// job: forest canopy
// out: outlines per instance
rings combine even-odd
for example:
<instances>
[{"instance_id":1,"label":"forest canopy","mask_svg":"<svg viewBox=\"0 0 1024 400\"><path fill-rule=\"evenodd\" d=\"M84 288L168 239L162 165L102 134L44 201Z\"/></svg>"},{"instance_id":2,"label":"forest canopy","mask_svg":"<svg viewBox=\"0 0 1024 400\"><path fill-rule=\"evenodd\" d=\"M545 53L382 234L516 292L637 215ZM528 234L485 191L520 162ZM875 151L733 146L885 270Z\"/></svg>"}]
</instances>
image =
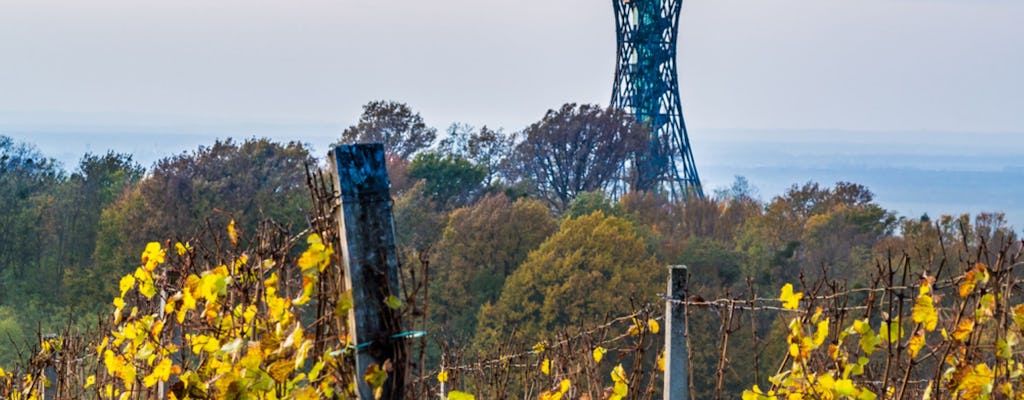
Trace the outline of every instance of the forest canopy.
<instances>
[{"instance_id":1,"label":"forest canopy","mask_svg":"<svg viewBox=\"0 0 1024 400\"><path fill-rule=\"evenodd\" d=\"M629 192L629 163L643 147L645 128L621 112L597 106L568 104L550 111L518 133L453 123L441 139L409 105L391 101L368 102L358 123L339 133L339 143L384 142L393 200L395 232L405 278L420 279L421 291L411 291L400 302L431 337L424 345L425 368L440 368L454 357L484 359L509 346L529 348L627 316L640 343L660 317L636 312L662 306L667 265L689 266L688 294L697 299L776 297L785 284L824 282L848 288L875 288L884 277L881 266L895 258L904 260L907 274L954 280L974 267L957 270L966 260L996 260L1020 249L1018 235L1000 213L906 218L884 208L866 186L850 182L801 182L765 200L744 177L706 197L672 198L657 191ZM71 328L85 332L110 323L112 298L127 301L124 277L138 272L140 249L156 248L178 253L167 257L187 268L210 264L210 271L246 257L235 269L247 266L250 255L265 254L278 268L316 247L325 261L338 262L337 255L315 246L317 199L309 183L327 166L308 144L276 142L267 138L226 139L160 160L147 169L126 153L87 154L69 171L31 145L0 136L0 334L0 367L10 369L28 362L44 336ZM718 373L693 376L697 397L737 397L775 372L769 362L786 358L787 318L773 314L745 315L751 326L727 335L713 329L693 331L693 362L720 366ZM720 309L694 311L692 324L719 327ZM316 275L300 268L290 279L282 274L282 291ZM285 244L273 258L263 245L271 238ZM295 305L296 318L313 315L303 302ZM462 385L494 388L466 377ZM732 347L720 351L719 342L731 336ZM532 352L549 358L550 349ZM510 378L508 385L530 386ZM633 361L624 351L619 360Z\"/></svg>"}]
</instances>

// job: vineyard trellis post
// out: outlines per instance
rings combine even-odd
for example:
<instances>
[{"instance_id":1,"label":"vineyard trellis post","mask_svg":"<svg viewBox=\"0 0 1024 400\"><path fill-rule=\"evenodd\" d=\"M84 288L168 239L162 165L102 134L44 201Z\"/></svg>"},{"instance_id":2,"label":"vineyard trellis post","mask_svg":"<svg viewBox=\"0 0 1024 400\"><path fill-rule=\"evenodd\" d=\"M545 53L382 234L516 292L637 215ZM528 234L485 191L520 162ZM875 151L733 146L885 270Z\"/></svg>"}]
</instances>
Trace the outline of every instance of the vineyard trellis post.
<instances>
[{"instance_id":1,"label":"vineyard trellis post","mask_svg":"<svg viewBox=\"0 0 1024 400\"><path fill-rule=\"evenodd\" d=\"M688 360L686 311L684 303L687 299L685 294L688 269L685 265L670 265L667 292L665 318L666 328L664 356L665 370L663 393L666 400L687 400L689 396L689 382Z\"/></svg>"},{"instance_id":2,"label":"vineyard trellis post","mask_svg":"<svg viewBox=\"0 0 1024 400\"><path fill-rule=\"evenodd\" d=\"M403 340L394 336L402 331L399 311L398 260L395 244L391 199L383 145L379 143L336 146L330 154L336 185L340 194L341 206L337 216L342 245L342 256L346 289L352 292L353 306L348 317L352 343L356 346L356 361L355 379L360 399L375 399L374 390L364 378L368 371L385 371L387 376L379 399L396 399L402 396L405 380L404 362L405 352Z\"/></svg>"}]
</instances>

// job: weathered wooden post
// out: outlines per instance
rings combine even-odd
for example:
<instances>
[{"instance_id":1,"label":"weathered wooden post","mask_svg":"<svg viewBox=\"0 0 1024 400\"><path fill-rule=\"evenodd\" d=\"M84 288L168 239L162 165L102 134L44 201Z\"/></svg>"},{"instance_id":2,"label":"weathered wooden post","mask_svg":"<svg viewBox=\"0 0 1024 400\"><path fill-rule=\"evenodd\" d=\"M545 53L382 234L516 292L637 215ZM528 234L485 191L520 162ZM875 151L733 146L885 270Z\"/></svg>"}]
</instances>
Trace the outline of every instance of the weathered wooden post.
<instances>
[{"instance_id":1,"label":"weathered wooden post","mask_svg":"<svg viewBox=\"0 0 1024 400\"><path fill-rule=\"evenodd\" d=\"M665 318L666 323L665 350L664 356L665 370L663 393L666 400L685 400L689 398L688 371L687 367L688 351L686 338L685 307L677 301L686 301L685 292L688 269L683 265L672 265L668 267L669 271Z\"/></svg>"},{"instance_id":2,"label":"weathered wooden post","mask_svg":"<svg viewBox=\"0 0 1024 400\"><path fill-rule=\"evenodd\" d=\"M375 143L336 146L330 155L341 203L339 220L346 289L351 290L354 305L349 314L350 339L356 344L356 375L357 393L361 399L374 399L374 390L364 378L368 370L378 368L388 373L381 393L381 399L399 399L403 394L405 374L404 367L406 355L403 339L393 337L401 331L400 314L391 303L400 298L398 282L398 260L395 244L391 201L383 144Z\"/></svg>"}]
</instances>

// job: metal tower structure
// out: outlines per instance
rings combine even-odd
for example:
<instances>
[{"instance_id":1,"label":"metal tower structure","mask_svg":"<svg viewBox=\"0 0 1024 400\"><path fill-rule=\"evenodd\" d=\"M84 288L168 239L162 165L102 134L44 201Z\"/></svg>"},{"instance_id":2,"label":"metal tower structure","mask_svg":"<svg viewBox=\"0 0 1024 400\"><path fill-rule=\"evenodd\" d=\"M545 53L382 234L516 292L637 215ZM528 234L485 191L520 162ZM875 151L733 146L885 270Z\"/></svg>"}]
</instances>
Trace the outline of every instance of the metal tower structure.
<instances>
[{"instance_id":1,"label":"metal tower structure","mask_svg":"<svg viewBox=\"0 0 1024 400\"><path fill-rule=\"evenodd\" d=\"M693 158L683 117L679 94L676 64L676 40L678 36L678 22L682 0L613 0L617 35L617 60L611 105L630 113L650 127L649 150L633 159L632 182L633 190L656 191L667 191L672 198L703 197L702 188Z\"/></svg>"}]
</instances>

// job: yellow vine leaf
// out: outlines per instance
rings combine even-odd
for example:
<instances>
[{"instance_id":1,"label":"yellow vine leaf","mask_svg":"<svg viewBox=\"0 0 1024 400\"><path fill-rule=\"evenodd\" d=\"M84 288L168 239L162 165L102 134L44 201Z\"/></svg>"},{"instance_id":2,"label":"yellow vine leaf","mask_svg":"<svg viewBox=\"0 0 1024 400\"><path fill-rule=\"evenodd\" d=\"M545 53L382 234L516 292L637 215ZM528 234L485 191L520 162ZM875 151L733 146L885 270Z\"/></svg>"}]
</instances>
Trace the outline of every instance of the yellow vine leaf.
<instances>
[{"instance_id":1,"label":"yellow vine leaf","mask_svg":"<svg viewBox=\"0 0 1024 400\"><path fill-rule=\"evenodd\" d=\"M366 370L364 375L364 379L373 389L381 388L384 384L387 378L387 372L383 369L377 364L373 362Z\"/></svg>"},{"instance_id":2,"label":"yellow vine leaf","mask_svg":"<svg viewBox=\"0 0 1024 400\"><path fill-rule=\"evenodd\" d=\"M294 363L287 359L282 359L275 362L270 365L267 372L276 382L281 383L286 382L288 378L294 370ZM386 377L386 372L384 376Z\"/></svg>"},{"instance_id":3,"label":"yellow vine leaf","mask_svg":"<svg viewBox=\"0 0 1024 400\"><path fill-rule=\"evenodd\" d=\"M540 394L539 399L542 400L562 400L564 395L566 394L571 386L571 381L567 379L563 379L560 383L558 389L544 392Z\"/></svg>"},{"instance_id":4,"label":"yellow vine leaf","mask_svg":"<svg viewBox=\"0 0 1024 400\"><path fill-rule=\"evenodd\" d=\"M848 396L852 397L857 395L858 391L850 379L840 379L835 382L834 388L836 393L842 396Z\"/></svg>"},{"instance_id":5,"label":"yellow vine leaf","mask_svg":"<svg viewBox=\"0 0 1024 400\"><path fill-rule=\"evenodd\" d=\"M1014 322L1016 323L1019 329L1024 329L1024 303L1016 305L1012 309Z\"/></svg>"},{"instance_id":6,"label":"yellow vine leaf","mask_svg":"<svg viewBox=\"0 0 1024 400\"><path fill-rule=\"evenodd\" d=\"M335 309L335 313L339 316L343 316L347 314L354 306L354 301L351 289L341 293L338 297L337 303Z\"/></svg>"},{"instance_id":7,"label":"yellow vine leaf","mask_svg":"<svg viewBox=\"0 0 1024 400\"><path fill-rule=\"evenodd\" d=\"M1003 396L1003 398L1010 399L1015 398L1014 393L1013 384L1009 382L1005 382L998 387L999 391Z\"/></svg>"},{"instance_id":8,"label":"yellow vine leaf","mask_svg":"<svg viewBox=\"0 0 1024 400\"><path fill-rule=\"evenodd\" d=\"M541 364L540 368L542 373L546 375L550 375L551 371L551 360L547 358L545 358L541 363Z\"/></svg>"},{"instance_id":9,"label":"yellow vine leaf","mask_svg":"<svg viewBox=\"0 0 1024 400\"><path fill-rule=\"evenodd\" d=\"M404 305L401 299L394 295L389 295L385 300L385 304L390 308L395 310L399 309Z\"/></svg>"},{"instance_id":10,"label":"yellow vine leaf","mask_svg":"<svg viewBox=\"0 0 1024 400\"><path fill-rule=\"evenodd\" d=\"M172 361L168 358L164 358L154 368L152 372L144 378L144 383L145 387L152 387L158 382L165 382L170 378L172 366Z\"/></svg>"},{"instance_id":11,"label":"yellow vine leaf","mask_svg":"<svg viewBox=\"0 0 1024 400\"><path fill-rule=\"evenodd\" d=\"M908 351L911 358L915 358L919 352L923 347L925 343L925 332L922 330L918 330L910 339L908 343Z\"/></svg>"},{"instance_id":12,"label":"yellow vine leaf","mask_svg":"<svg viewBox=\"0 0 1024 400\"><path fill-rule=\"evenodd\" d=\"M627 331L628 335L632 336L636 336L642 333L643 329L641 328L639 320L634 317L633 319L632 317L632 324L628 329Z\"/></svg>"},{"instance_id":13,"label":"yellow vine leaf","mask_svg":"<svg viewBox=\"0 0 1024 400\"><path fill-rule=\"evenodd\" d=\"M829 333L829 319L827 318L819 322L818 321L817 329L815 332L813 340L814 346L815 348L819 347L823 344L827 337Z\"/></svg>"},{"instance_id":14,"label":"yellow vine leaf","mask_svg":"<svg viewBox=\"0 0 1024 400\"><path fill-rule=\"evenodd\" d=\"M778 398L773 391L763 392L756 384L751 388L753 389L745 390L742 395L742 400L777 400Z\"/></svg>"},{"instance_id":15,"label":"yellow vine leaf","mask_svg":"<svg viewBox=\"0 0 1024 400\"><path fill-rule=\"evenodd\" d=\"M134 277L138 283L138 292L148 298L152 298L156 293L156 289L151 272L144 267L140 267L135 270Z\"/></svg>"},{"instance_id":16,"label":"yellow vine leaf","mask_svg":"<svg viewBox=\"0 0 1024 400\"><path fill-rule=\"evenodd\" d=\"M453 391L448 394L448 400L475 400L475 396L471 394L465 392L459 391Z\"/></svg>"},{"instance_id":17,"label":"yellow vine leaf","mask_svg":"<svg viewBox=\"0 0 1024 400\"><path fill-rule=\"evenodd\" d=\"M961 399L968 400L987 399L991 392L995 374L985 363L976 365L970 373L962 379L957 387Z\"/></svg>"},{"instance_id":18,"label":"yellow vine leaf","mask_svg":"<svg viewBox=\"0 0 1024 400\"><path fill-rule=\"evenodd\" d=\"M651 333L654 334L658 334L660 331L660 326L658 322L654 319L649 319L648 322L648 327Z\"/></svg>"},{"instance_id":19,"label":"yellow vine leaf","mask_svg":"<svg viewBox=\"0 0 1024 400\"><path fill-rule=\"evenodd\" d=\"M902 323L899 317L895 317L891 322L882 321L879 330L879 337L883 340L887 340L891 343L895 343L904 337L905 333Z\"/></svg>"},{"instance_id":20,"label":"yellow vine leaf","mask_svg":"<svg viewBox=\"0 0 1024 400\"><path fill-rule=\"evenodd\" d=\"M292 300L292 304L298 306L306 304L311 298L314 292L316 282L316 278L306 275L302 276L302 293L296 298Z\"/></svg>"},{"instance_id":21,"label":"yellow vine leaf","mask_svg":"<svg viewBox=\"0 0 1024 400\"><path fill-rule=\"evenodd\" d=\"M1009 360L1012 356L1012 351L1013 351L1011 343L1005 339L1001 338L997 340L996 347L996 356L1002 359Z\"/></svg>"},{"instance_id":22,"label":"yellow vine leaf","mask_svg":"<svg viewBox=\"0 0 1024 400\"><path fill-rule=\"evenodd\" d=\"M927 293L929 292L928 285L922 285L920 290L921 292L917 298L913 307L911 316L914 322L922 324L929 333L935 329L938 321L938 315L933 303L933 298Z\"/></svg>"},{"instance_id":23,"label":"yellow vine leaf","mask_svg":"<svg viewBox=\"0 0 1024 400\"><path fill-rule=\"evenodd\" d=\"M592 354L594 361L598 363L602 360L604 355L607 351L608 350L600 346L598 346L593 350Z\"/></svg>"},{"instance_id":24,"label":"yellow vine leaf","mask_svg":"<svg viewBox=\"0 0 1024 400\"><path fill-rule=\"evenodd\" d=\"M977 285L987 283L989 278L989 274L985 265L978 262L975 267L966 273L964 279L959 286L958 291L961 298L966 298L973 292Z\"/></svg>"},{"instance_id":25,"label":"yellow vine leaf","mask_svg":"<svg viewBox=\"0 0 1024 400\"><path fill-rule=\"evenodd\" d=\"M984 323L994 316L996 301L996 296L991 293L982 296L979 302L978 307L975 311L975 317L978 321L978 323Z\"/></svg>"},{"instance_id":26,"label":"yellow vine leaf","mask_svg":"<svg viewBox=\"0 0 1024 400\"><path fill-rule=\"evenodd\" d=\"M952 334L952 337L956 340L960 342L964 342L969 336L972 332L974 328L975 322L973 318L965 317L957 324L956 328Z\"/></svg>"},{"instance_id":27,"label":"yellow vine leaf","mask_svg":"<svg viewBox=\"0 0 1024 400\"><path fill-rule=\"evenodd\" d=\"M315 233L308 236L307 241L309 245L307 249L300 257L297 263L303 273L310 273L314 271L322 272L330 263L330 258L333 253L333 248L324 244L321 237Z\"/></svg>"},{"instance_id":28,"label":"yellow vine leaf","mask_svg":"<svg viewBox=\"0 0 1024 400\"><path fill-rule=\"evenodd\" d=\"M145 249L141 256L141 261L147 271L153 271L155 267L165 261L165 251L158 242L151 242L147 244Z\"/></svg>"},{"instance_id":29,"label":"yellow vine leaf","mask_svg":"<svg viewBox=\"0 0 1024 400\"><path fill-rule=\"evenodd\" d=\"M860 335L860 341L859 339L860 348L864 351L865 355L871 355L875 349L881 342L880 338L871 327L867 318L860 320L855 320L853 326L853 330Z\"/></svg>"},{"instance_id":30,"label":"yellow vine leaf","mask_svg":"<svg viewBox=\"0 0 1024 400\"><path fill-rule=\"evenodd\" d=\"M781 298L783 308L791 310L796 310L799 306L799 301L803 298L803 293L798 292L794 293L792 284L787 283L782 287L780 295L780 300Z\"/></svg>"},{"instance_id":31,"label":"yellow vine leaf","mask_svg":"<svg viewBox=\"0 0 1024 400\"><path fill-rule=\"evenodd\" d=\"M119 283L119 287L122 298L127 292L127 291L133 288L136 282L135 278L131 275L126 275L121 278Z\"/></svg>"},{"instance_id":32,"label":"yellow vine leaf","mask_svg":"<svg viewBox=\"0 0 1024 400\"><path fill-rule=\"evenodd\" d=\"M562 392L554 391L544 391L539 396L539 400L562 400L563 394Z\"/></svg>"},{"instance_id":33,"label":"yellow vine leaf","mask_svg":"<svg viewBox=\"0 0 1024 400\"><path fill-rule=\"evenodd\" d=\"M437 378L437 379L440 383L444 383L448 381L449 379L449 375L447 371L442 370L442 371L438 373Z\"/></svg>"},{"instance_id":34,"label":"yellow vine leaf","mask_svg":"<svg viewBox=\"0 0 1024 400\"><path fill-rule=\"evenodd\" d=\"M188 252L192 251L193 250L193 246L188 242L187 242L183 244L179 242L178 241L175 245L176 251L179 256L183 256Z\"/></svg>"},{"instance_id":35,"label":"yellow vine leaf","mask_svg":"<svg viewBox=\"0 0 1024 400\"><path fill-rule=\"evenodd\" d=\"M227 231L230 241L233 245L237 245L239 240L238 235L235 224L235 220L233 218L227 227Z\"/></svg>"},{"instance_id":36,"label":"yellow vine leaf","mask_svg":"<svg viewBox=\"0 0 1024 400\"><path fill-rule=\"evenodd\" d=\"M618 383L627 383L628 379L621 363L612 369L611 376L613 382Z\"/></svg>"}]
</instances>

